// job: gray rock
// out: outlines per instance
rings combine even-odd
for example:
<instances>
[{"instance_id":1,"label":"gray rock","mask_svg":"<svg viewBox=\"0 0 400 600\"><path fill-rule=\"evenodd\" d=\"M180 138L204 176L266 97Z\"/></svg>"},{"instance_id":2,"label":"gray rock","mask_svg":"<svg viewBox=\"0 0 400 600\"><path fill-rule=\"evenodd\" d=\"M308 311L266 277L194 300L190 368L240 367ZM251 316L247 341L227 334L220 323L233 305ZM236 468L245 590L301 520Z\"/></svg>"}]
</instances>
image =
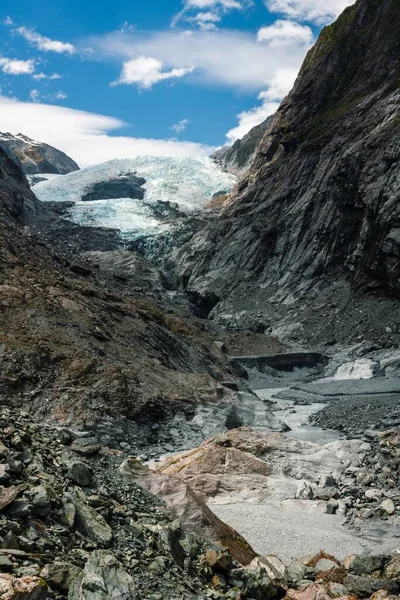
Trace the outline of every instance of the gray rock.
<instances>
[{"instance_id":1,"label":"gray rock","mask_svg":"<svg viewBox=\"0 0 400 600\"><path fill-rule=\"evenodd\" d=\"M396 594L399 590L399 585L394 579L377 579L349 574L344 579L343 583L350 592L362 597L368 596L380 590L384 590Z\"/></svg>"},{"instance_id":2,"label":"gray rock","mask_svg":"<svg viewBox=\"0 0 400 600\"><path fill-rule=\"evenodd\" d=\"M240 590L244 597L248 597L257 600L267 600L276 597L276 589L273 585L264 568L257 568L253 569L249 567L244 567L246 568L235 569L230 572L228 578L229 583L233 586L237 586Z\"/></svg>"},{"instance_id":3,"label":"gray rock","mask_svg":"<svg viewBox=\"0 0 400 600\"><path fill-rule=\"evenodd\" d=\"M82 577L82 569L74 565L66 563L55 562L50 564L45 565L40 573L40 577L42 577L52 589L60 591L68 591L72 582L76 579Z\"/></svg>"},{"instance_id":4,"label":"gray rock","mask_svg":"<svg viewBox=\"0 0 400 600\"><path fill-rule=\"evenodd\" d=\"M67 494L66 496L68 500L74 507L76 512L75 519L75 524L78 530L85 535L86 535L93 541L103 546L108 546L111 542L113 536L111 528L101 515L84 503L84 500L78 498L72 494Z\"/></svg>"},{"instance_id":5,"label":"gray rock","mask_svg":"<svg viewBox=\"0 0 400 600\"><path fill-rule=\"evenodd\" d=\"M113 553L109 551L94 551L86 564L82 575L75 580L72 585L68 596L68 600L104 600L108 599L119 600L136 600L136 596L133 578L125 571Z\"/></svg>"},{"instance_id":6,"label":"gray rock","mask_svg":"<svg viewBox=\"0 0 400 600\"><path fill-rule=\"evenodd\" d=\"M90 485L92 478L91 470L84 463L80 461L71 461L68 468L67 477L77 484L81 486L86 486Z\"/></svg>"},{"instance_id":7,"label":"gray rock","mask_svg":"<svg viewBox=\"0 0 400 600\"><path fill-rule=\"evenodd\" d=\"M381 509L386 513L389 515L393 515L394 514L396 510L394 502L391 499L387 498L380 505Z\"/></svg>"},{"instance_id":8,"label":"gray rock","mask_svg":"<svg viewBox=\"0 0 400 600\"><path fill-rule=\"evenodd\" d=\"M315 490L315 496L317 499L329 501L333 498L336 498L339 494L339 490L335 487L326 487L324 488Z\"/></svg>"},{"instance_id":9,"label":"gray rock","mask_svg":"<svg viewBox=\"0 0 400 600\"><path fill-rule=\"evenodd\" d=\"M37 486L30 491L29 494L32 504L32 514L43 517L50 513L51 507L50 499L47 490L44 486Z\"/></svg>"}]
</instances>

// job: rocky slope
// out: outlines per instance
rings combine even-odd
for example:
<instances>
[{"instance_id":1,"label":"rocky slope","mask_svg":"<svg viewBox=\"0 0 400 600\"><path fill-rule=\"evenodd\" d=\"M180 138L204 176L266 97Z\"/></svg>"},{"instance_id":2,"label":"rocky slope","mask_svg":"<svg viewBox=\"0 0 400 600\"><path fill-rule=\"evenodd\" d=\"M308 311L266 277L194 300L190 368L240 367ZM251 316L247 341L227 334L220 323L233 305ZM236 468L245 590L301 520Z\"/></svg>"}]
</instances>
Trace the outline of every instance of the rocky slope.
<instances>
[{"instance_id":1,"label":"rocky slope","mask_svg":"<svg viewBox=\"0 0 400 600\"><path fill-rule=\"evenodd\" d=\"M211 157L214 161L229 172L235 175L241 176L249 169L254 158L258 147L265 133L268 129L273 121L272 115L260 124L252 128L242 139L238 140L231 146L223 147L212 154Z\"/></svg>"},{"instance_id":2,"label":"rocky slope","mask_svg":"<svg viewBox=\"0 0 400 600\"><path fill-rule=\"evenodd\" d=\"M0 133L0 145L17 164L21 166L25 174L30 175L51 173L49 174L66 174L79 169L79 166L69 157L63 152L47 144L34 141L30 138L22 134L14 135L7 133Z\"/></svg>"},{"instance_id":3,"label":"rocky slope","mask_svg":"<svg viewBox=\"0 0 400 600\"><path fill-rule=\"evenodd\" d=\"M143 257L126 261L107 234L62 221L36 200L19 168L0 150L0 346L1 352L0 375L0 397L2 403L24 406L38 418L47 416L88 426L102 419L126 417L151 423L172 414L178 409L189 414L199 400L215 399L219 381L234 379L224 356L193 322L185 322L163 303L166 297L159 275ZM83 260L80 253L90 243L90 250L104 250L110 247L116 253L108 268L109 255L90 262ZM152 431L144 426L136 432L138 441Z\"/></svg>"},{"instance_id":4,"label":"rocky slope","mask_svg":"<svg viewBox=\"0 0 400 600\"><path fill-rule=\"evenodd\" d=\"M140 487L144 479L124 467L132 462L123 450L116 451L100 444L98 440L65 428L33 423L29 413L2 409L0 415L0 591L2 600L95 600L182 600L202 599L259 600L356 600L363 598L394 600L398 597L400 578L400 555L383 554L375 556L352 555L341 561L322 552L312 556L305 556L286 565L275 555L257 556L244 566L234 559L229 551L201 538L177 518L176 511ZM171 476L169 487L182 485ZM243 436L243 432L233 432L233 438ZM188 488L187 496L196 497Z\"/></svg>"},{"instance_id":5,"label":"rocky slope","mask_svg":"<svg viewBox=\"0 0 400 600\"><path fill-rule=\"evenodd\" d=\"M398 200L400 192L400 97L399 0L359 0L356 4L346 9L337 22L323 30L315 47L310 50L292 91L280 107L260 145L250 172L245 176L218 221L203 230L172 257L177 278L190 295L211 310L231 321L235 312L259 313L266 329L268 316L276 322L290 310L292 323L299 328L307 328L307 319L318 339L352 338L353 334L362 336L370 328L378 328L381 335L394 333L387 321L394 304L386 303L381 324L374 312L378 303L368 304L370 295L391 298L399 292L399 247ZM367 304L354 301L356 292ZM399 316L397 308L392 320L396 323ZM296 301L301 297L303 314Z\"/></svg>"}]
</instances>

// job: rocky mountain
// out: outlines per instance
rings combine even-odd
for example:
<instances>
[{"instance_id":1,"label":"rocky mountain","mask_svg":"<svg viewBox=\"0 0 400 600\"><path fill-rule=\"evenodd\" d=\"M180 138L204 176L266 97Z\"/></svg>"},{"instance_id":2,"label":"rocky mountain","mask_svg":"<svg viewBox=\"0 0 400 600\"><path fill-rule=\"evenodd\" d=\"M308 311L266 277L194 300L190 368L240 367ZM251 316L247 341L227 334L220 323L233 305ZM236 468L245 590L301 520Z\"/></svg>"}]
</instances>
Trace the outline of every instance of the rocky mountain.
<instances>
[{"instance_id":1,"label":"rocky mountain","mask_svg":"<svg viewBox=\"0 0 400 600\"><path fill-rule=\"evenodd\" d=\"M272 123L273 117L271 116L260 124L252 128L242 139L238 140L231 146L223 147L212 154L211 158L224 169L235 175L241 176L249 169L256 153L256 151L265 133Z\"/></svg>"},{"instance_id":2,"label":"rocky mountain","mask_svg":"<svg viewBox=\"0 0 400 600\"><path fill-rule=\"evenodd\" d=\"M232 322L232 315L242 312L261 323L264 329L278 330L283 316L290 314L291 326L322 340L332 339L332 343L340 336L355 340L371 325L384 336L397 331L398 305L389 302L400 290L400 236L398 206L400 190L400 35L398 0L358 0L356 4L346 9L336 22L322 31L316 45L309 51L293 90L282 103L260 145L250 171L243 179L219 219L198 234L172 258L178 279L189 294L218 318Z\"/></svg>"},{"instance_id":3,"label":"rocky mountain","mask_svg":"<svg viewBox=\"0 0 400 600\"><path fill-rule=\"evenodd\" d=\"M137 441L151 435L151 424L179 410L191 411L198 400L215 399L219 381L233 379L227 361L210 339L203 334L193 320L184 320L174 313L162 286L160 275L142 256L118 251L118 243L113 233L81 227L62 220L36 199L19 167L0 149L0 350L0 402L28 407L32 414L88 425L106 419L128 418L144 423L137 434ZM87 257L81 252L89 250L110 252Z\"/></svg>"},{"instance_id":4,"label":"rocky mountain","mask_svg":"<svg viewBox=\"0 0 400 600\"><path fill-rule=\"evenodd\" d=\"M45 143L37 142L22 134L13 135L9 133L0 133L0 145L15 162L22 167L23 172L28 175L43 174L65 174L78 170L80 166L63 152Z\"/></svg>"}]
</instances>

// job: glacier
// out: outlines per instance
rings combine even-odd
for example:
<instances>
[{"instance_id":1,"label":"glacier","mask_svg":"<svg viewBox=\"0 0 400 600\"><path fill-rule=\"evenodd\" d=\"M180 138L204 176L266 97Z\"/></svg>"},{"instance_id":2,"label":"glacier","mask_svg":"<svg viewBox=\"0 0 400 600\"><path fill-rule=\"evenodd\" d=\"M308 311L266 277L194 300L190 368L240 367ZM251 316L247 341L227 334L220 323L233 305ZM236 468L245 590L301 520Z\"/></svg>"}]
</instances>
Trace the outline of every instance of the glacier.
<instances>
[{"instance_id":1,"label":"glacier","mask_svg":"<svg viewBox=\"0 0 400 600\"><path fill-rule=\"evenodd\" d=\"M65 175L51 178L34 186L33 190L40 201L63 201L75 203L68 214L72 220L81 224L119 229L124 237L133 238L142 233L153 235L167 231L171 225L155 217L150 205L161 202L176 203L182 212L189 213L201 208L218 192L229 192L237 182L236 177L225 172L210 159L206 158L150 156L145 156L132 159L117 159ZM82 198L95 184L112 180L127 174L133 174L144 178L146 182L143 187L145 194L144 200L135 200L128 198L82 202Z\"/></svg>"}]
</instances>

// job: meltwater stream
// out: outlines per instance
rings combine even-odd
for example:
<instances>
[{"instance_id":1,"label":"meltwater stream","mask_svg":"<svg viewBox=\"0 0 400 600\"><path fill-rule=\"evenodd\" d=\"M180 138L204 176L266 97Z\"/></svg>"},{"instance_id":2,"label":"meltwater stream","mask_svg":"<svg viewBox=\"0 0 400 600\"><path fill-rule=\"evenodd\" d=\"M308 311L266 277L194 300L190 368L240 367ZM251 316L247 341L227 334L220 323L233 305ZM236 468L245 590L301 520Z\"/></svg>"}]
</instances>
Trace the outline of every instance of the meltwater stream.
<instances>
[{"instance_id":1,"label":"meltwater stream","mask_svg":"<svg viewBox=\"0 0 400 600\"><path fill-rule=\"evenodd\" d=\"M298 453L292 449L288 455L282 455L282 469L275 465L273 474L269 478L269 494L262 500L246 501L236 498L215 498L208 502L213 511L223 520L240 532L260 554L276 553L285 560L301 555L317 553L321 548L339 558L355 553L382 553L398 548L397 533L391 530L389 526L368 524L362 536L342 526L343 516L336 514L326 514L326 503L318 500L296 498L301 477L307 480L316 481L320 475L332 473L333 466L339 457L351 450L348 442L340 432L315 427L309 424L309 417L327 405L319 402L303 404L284 397L291 387L262 389L256 392L260 399L275 402L274 415L284 420L292 429L284 435L299 442ZM315 382L316 387L319 383L335 385L342 382L373 378L374 362L365 360L343 363L326 377Z\"/></svg>"}]
</instances>

